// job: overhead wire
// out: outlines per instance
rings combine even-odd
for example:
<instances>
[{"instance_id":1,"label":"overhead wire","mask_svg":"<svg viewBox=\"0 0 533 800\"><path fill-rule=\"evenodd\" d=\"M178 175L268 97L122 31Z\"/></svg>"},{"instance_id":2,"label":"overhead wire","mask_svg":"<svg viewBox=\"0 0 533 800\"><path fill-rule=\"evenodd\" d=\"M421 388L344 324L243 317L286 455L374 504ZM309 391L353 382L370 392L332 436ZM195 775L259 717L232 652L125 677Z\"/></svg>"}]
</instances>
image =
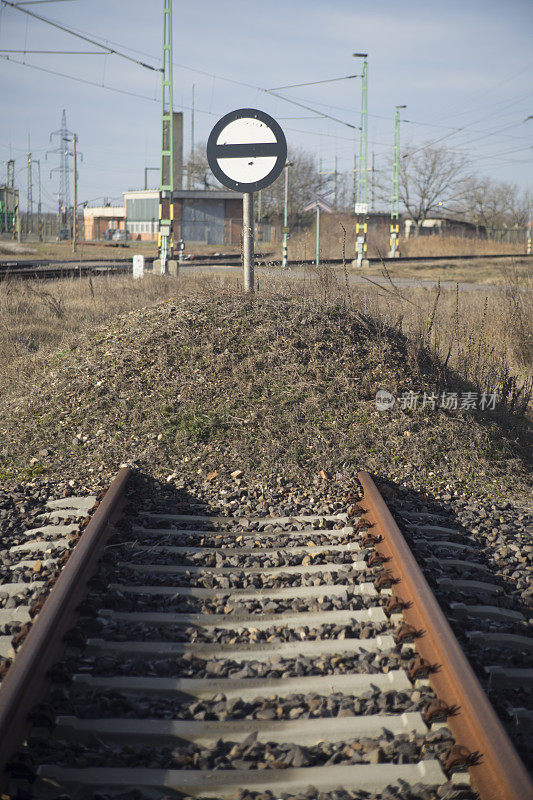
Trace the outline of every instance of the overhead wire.
<instances>
[{"instance_id":1,"label":"overhead wire","mask_svg":"<svg viewBox=\"0 0 533 800\"><path fill-rule=\"evenodd\" d=\"M176 66L207 76L240 85L259 91L270 94L284 101L310 111L319 118L326 118L355 130L359 127L326 113L321 112L309 105L302 103L299 99L288 97L278 94L276 89L266 89L244 82L211 73L204 70L193 68L183 64L176 64ZM161 70L131 57L113 48L96 41L88 36L78 33L73 29L29 11L19 7L20 4L13 3L8 0L0 0L3 4L17 9L70 34L94 44L102 49L103 53L115 54L149 69L156 71ZM276 88L295 88L300 86L311 85L354 78L359 76L354 75L341 78L329 79L320 81L289 85ZM450 133L446 136L440 137L418 149L424 149L447 138L470 128L470 126L462 126L458 128L452 128ZM504 108L519 102L523 96L504 104ZM426 125L432 125L432 123L423 123L409 119L409 124ZM327 104L316 102L313 104L331 108L335 108L331 104ZM371 117L386 119L378 115L370 114ZM352 111L352 109L337 107L347 111ZM106 87L113 91L118 91L112 87ZM132 48L123 48L128 49L134 52ZM126 93L126 89L121 91ZM135 92L130 94L135 96ZM526 71L529 67L522 70Z\"/></svg>"},{"instance_id":2,"label":"overhead wire","mask_svg":"<svg viewBox=\"0 0 533 800\"><path fill-rule=\"evenodd\" d=\"M264 90L269 92L274 91L282 90L290 88L294 88L308 86L316 85L326 83L341 81L355 78L362 77L361 75L350 75L337 78L330 79L326 79L317 81L295 84L282 86L278 87L273 87L270 89Z\"/></svg>"},{"instance_id":3,"label":"overhead wire","mask_svg":"<svg viewBox=\"0 0 533 800\"><path fill-rule=\"evenodd\" d=\"M45 54L51 54L70 55L74 54L79 55L107 55L107 53L96 51L76 51L54 50L30 50L26 49L20 50L8 49L0 48L0 53Z\"/></svg>"},{"instance_id":4,"label":"overhead wire","mask_svg":"<svg viewBox=\"0 0 533 800\"><path fill-rule=\"evenodd\" d=\"M1 0L4 5L15 9L27 15L66 33L101 48L102 50L127 60L152 71L162 71L162 68L153 66L132 57L114 48L111 48L97 41L93 38L83 35L64 25L41 15L24 8L20 5L6 0Z\"/></svg>"}]
</instances>

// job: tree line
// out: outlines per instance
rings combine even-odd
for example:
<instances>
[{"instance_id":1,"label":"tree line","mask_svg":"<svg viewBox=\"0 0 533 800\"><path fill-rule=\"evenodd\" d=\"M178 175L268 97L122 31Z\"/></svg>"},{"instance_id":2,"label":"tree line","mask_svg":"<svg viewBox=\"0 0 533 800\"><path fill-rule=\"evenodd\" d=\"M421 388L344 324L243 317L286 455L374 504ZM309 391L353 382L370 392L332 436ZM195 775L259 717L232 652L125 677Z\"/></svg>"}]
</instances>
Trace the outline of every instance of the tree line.
<instances>
[{"instance_id":1,"label":"tree line","mask_svg":"<svg viewBox=\"0 0 533 800\"><path fill-rule=\"evenodd\" d=\"M419 231L424 221L435 215L456 218L487 230L527 226L531 215L529 193L521 190L514 184L478 176L467 158L445 148L421 146L404 148L401 154L399 168L399 189L400 211L414 222L415 232ZM292 149L289 153L289 214L292 225L302 224L310 219L310 213L303 210L311 198L310 192L331 192L327 198L339 213L353 211L354 195L352 174L344 172L323 172L314 155L301 149ZM185 184L187 188L208 190L221 188L209 168L204 145L199 145L185 162ZM277 222L283 213L284 197L284 173L274 183L261 192L261 215L264 222ZM390 209L392 163L388 162L371 177L376 207L386 212Z\"/></svg>"}]
</instances>

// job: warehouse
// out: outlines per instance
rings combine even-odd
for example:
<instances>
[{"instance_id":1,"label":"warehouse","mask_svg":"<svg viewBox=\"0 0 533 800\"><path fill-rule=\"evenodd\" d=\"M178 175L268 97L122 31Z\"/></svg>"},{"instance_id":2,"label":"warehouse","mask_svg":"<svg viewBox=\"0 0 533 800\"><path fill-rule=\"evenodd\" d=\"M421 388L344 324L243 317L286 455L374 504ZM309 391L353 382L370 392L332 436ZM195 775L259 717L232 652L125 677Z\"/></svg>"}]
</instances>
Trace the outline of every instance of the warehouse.
<instances>
[{"instance_id":1,"label":"warehouse","mask_svg":"<svg viewBox=\"0 0 533 800\"><path fill-rule=\"evenodd\" d=\"M239 244L242 230L242 197L241 193L222 190L175 190L173 194L174 212L174 239L182 239L187 243L220 245ZM145 191L131 191L124 193L127 230L134 240L157 240L159 193L155 189Z\"/></svg>"}]
</instances>

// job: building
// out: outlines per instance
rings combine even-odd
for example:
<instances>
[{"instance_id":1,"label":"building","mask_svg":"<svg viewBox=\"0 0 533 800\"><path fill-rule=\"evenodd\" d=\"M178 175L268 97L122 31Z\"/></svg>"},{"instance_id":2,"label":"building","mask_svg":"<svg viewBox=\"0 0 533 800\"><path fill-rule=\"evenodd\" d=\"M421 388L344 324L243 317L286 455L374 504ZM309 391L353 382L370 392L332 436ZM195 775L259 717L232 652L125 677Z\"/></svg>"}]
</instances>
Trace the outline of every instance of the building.
<instances>
[{"instance_id":1,"label":"building","mask_svg":"<svg viewBox=\"0 0 533 800\"><path fill-rule=\"evenodd\" d=\"M485 236L486 232L485 228L463 220L446 217L431 217L423 221L419 230L418 235L422 236L431 235L442 235L468 237ZM405 238L408 239L416 235L416 223L411 219L404 219Z\"/></svg>"},{"instance_id":2,"label":"building","mask_svg":"<svg viewBox=\"0 0 533 800\"><path fill-rule=\"evenodd\" d=\"M106 230L124 229L125 219L125 211L124 206L115 206L107 205L100 207L85 207L83 212L84 220L84 232L85 240L90 241L101 241Z\"/></svg>"},{"instance_id":3,"label":"building","mask_svg":"<svg viewBox=\"0 0 533 800\"><path fill-rule=\"evenodd\" d=\"M173 194L174 216L174 240L184 239L185 243L223 245L240 243L242 231L242 194L225 190L175 190ZM131 191L124 193L126 221L127 229L133 239L148 240L157 240L159 221L159 192L155 190Z\"/></svg>"}]
</instances>

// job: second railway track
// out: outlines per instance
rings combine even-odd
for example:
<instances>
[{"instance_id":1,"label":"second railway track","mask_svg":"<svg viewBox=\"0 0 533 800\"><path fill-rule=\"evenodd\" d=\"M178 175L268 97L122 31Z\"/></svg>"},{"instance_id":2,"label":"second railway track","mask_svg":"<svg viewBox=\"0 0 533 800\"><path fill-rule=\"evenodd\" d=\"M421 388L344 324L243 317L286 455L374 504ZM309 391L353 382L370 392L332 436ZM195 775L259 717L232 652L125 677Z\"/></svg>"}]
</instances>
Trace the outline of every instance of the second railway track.
<instances>
[{"instance_id":1,"label":"second railway track","mask_svg":"<svg viewBox=\"0 0 533 800\"><path fill-rule=\"evenodd\" d=\"M475 789L483 800L525 800L531 796L531 781L463 654L370 477L362 472L364 498L336 513L288 517L212 515L207 508L145 507L134 498L115 529L129 473L123 469L92 518L0 688L0 762L4 765L3 788L9 797L136 797L248 798L393 799L473 798ZM442 527L432 532L443 549L454 538ZM51 686L44 704L45 673L52 668ZM31 733L22 751L15 740ZM62 653L61 637L67 634L67 651ZM30 712L33 728L30 733L25 715Z\"/></svg>"},{"instance_id":2,"label":"second railway track","mask_svg":"<svg viewBox=\"0 0 533 800\"><path fill-rule=\"evenodd\" d=\"M46 280L114 274L129 274L132 269L132 258L106 259L101 258L82 261L23 260L11 261L0 261L0 280L17 280L40 279ZM497 259L506 261L525 260L527 264L533 256L525 254L465 255L459 256L454 254L447 256L423 256L396 258L384 258L372 257L367 260L370 265L421 264L425 263L437 265L450 262ZM242 260L240 254L210 255L198 255L185 259L179 268L184 269L196 266L239 266ZM255 267L280 267L282 262L272 254L255 254ZM315 264L315 259L300 259L287 261L288 268L310 266ZM344 262L342 258L321 259L322 266L341 266ZM146 268L148 272L152 269L153 257L146 257ZM351 265L351 259L347 259L346 264Z\"/></svg>"}]
</instances>

